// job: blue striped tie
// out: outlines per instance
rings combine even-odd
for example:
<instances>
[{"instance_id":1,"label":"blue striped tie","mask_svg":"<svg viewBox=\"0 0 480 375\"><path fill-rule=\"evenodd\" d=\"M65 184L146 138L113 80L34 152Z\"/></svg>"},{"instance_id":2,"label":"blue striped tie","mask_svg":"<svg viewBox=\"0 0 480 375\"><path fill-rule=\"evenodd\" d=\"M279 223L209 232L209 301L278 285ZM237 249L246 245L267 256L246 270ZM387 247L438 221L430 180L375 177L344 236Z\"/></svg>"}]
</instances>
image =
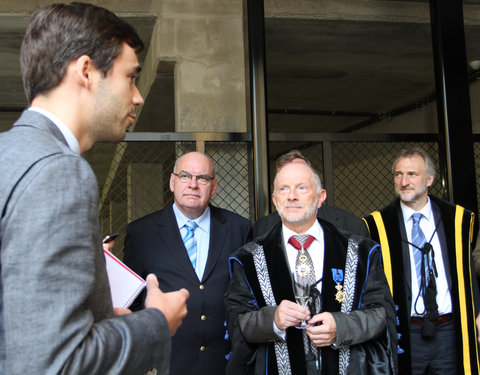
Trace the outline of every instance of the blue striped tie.
<instances>
[{"instance_id":1,"label":"blue striped tie","mask_svg":"<svg viewBox=\"0 0 480 375\"><path fill-rule=\"evenodd\" d=\"M183 240L186 250L194 269L195 269L196 265L197 251L197 244L196 240L194 236L194 231L198 226L196 222L192 221L187 221L185 225L186 229L187 227L187 232Z\"/></svg>"},{"instance_id":2,"label":"blue striped tie","mask_svg":"<svg viewBox=\"0 0 480 375\"><path fill-rule=\"evenodd\" d=\"M421 288L421 276L422 272L421 268L423 252L418 249L423 247L426 241L425 235L421 229L419 223L423 215L420 213L416 213L412 215L413 226L412 224L412 243L419 248L414 247L413 252L414 252L415 268L416 266L417 278L419 288Z\"/></svg>"}]
</instances>

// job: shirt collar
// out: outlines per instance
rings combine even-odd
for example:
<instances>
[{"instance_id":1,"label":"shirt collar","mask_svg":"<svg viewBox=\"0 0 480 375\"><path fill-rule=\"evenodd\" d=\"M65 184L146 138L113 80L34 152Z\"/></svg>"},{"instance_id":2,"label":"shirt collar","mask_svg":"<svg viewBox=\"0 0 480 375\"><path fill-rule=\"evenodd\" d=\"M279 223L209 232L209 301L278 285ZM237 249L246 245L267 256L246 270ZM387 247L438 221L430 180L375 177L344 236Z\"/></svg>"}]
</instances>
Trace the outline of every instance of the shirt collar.
<instances>
[{"instance_id":1,"label":"shirt collar","mask_svg":"<svg viewBox=\"0 0 480 375\"><path fill-rule=\"evenodd\" d=\"M413 214L416 213L420 213L429 221L430 221L432 217L432 213L431 202L430 198L427 196L427 202L425 206L420 210L416 211L406 205L401 201L400 202L401 207L403 216L405 221L409 220L411 219Z\"/></svg>"},{"instance_id":2,"label":"shirt collar","mask_svg":"<svg viewBox=\"0 0 480 375\"><path fill-rule=\"evenodd\" d=\"M38 107L29 107L28 110L36 112L41 114L46 117L54 123L60 131L64 137L70 149L76 153L80 155L80 147L78 141L72 132L65 123L56 116L50 112L42 108Z\"/></svg>"},{"instance_id":3,"label":"shirt collar","mask_svg":"<svg viewBox=\"0 0 480 375\"><path fill-rule=\"evenodd\" d=\"M316 240L320 241L322 238L323 230L321 226L318 221L317 219L313 224L304 234L312 235ZM286 227L282 222L282 230L284 242L284 244L287 244L290 237L294 235L298 235L299 234Z\"/></svg>"},{"instance_id":4,"label":"shirt collar","mask_svg":"<svg viewBox=\"0 0 480 375\"><path fill-rule=\"evenodd\" d=\"M208 232L208 225L210 221L210 209L208 205L202 215L192 220L193 221L198 225L198 227L204 231ZM184 226L186 222L191 220L183 214L175 203L173 203L173 208L175 216L177 220L178 228L180 229Z\"/></svg>"}]
</instances>

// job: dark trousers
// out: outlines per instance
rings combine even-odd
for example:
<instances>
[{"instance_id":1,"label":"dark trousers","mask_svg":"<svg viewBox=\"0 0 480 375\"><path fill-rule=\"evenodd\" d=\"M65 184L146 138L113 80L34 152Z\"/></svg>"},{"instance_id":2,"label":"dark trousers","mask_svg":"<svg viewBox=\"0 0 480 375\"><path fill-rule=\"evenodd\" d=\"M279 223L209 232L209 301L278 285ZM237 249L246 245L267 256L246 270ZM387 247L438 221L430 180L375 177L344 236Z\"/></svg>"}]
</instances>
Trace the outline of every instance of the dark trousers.
<instances>
[{"instance_id":1,"label":"dark trousers","mask_svg":"<svg viewBox=\"0 0 480 375\"><path fill-rule=\"evenodd\" d=\"M411 324L410 329L412 368L412 375L431 375L435 374L448 375L457 375L456 364L455 335L453 320L445 323L438 325L436 334L433 339L426 339L421 336L421 325Z\"/></svg>"}]
</instances>

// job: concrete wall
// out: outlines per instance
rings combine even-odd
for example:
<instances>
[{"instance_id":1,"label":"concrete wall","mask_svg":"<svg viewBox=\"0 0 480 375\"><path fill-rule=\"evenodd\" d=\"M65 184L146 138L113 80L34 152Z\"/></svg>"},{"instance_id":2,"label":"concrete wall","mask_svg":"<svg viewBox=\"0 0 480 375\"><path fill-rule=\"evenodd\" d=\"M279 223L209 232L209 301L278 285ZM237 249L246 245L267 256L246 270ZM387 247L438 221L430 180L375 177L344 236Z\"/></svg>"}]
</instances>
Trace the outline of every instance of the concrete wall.
<instances>
[{"instance_id":1,"label":"concrete wall","mask_svg":"<svg viewBox=\"0 0 480 375\"><path fill-rule=\"evenodd\" d=\"M123 17L153 16L157 19L147 50L145 65L139 84L143 96L147 98L150 88L155 80L160 62L165 61L174 63L174 86L175 130L193 132L207 131L238 132L247 131L243 15L243 0L145 0L125 1L111 0L86 1L104 7ZM27 0L23 1L3 0L0 3L0 14L2 19L11 17L18 26L23 27L29 14L39 7L53 3L58 1L41 1ZM16 70L17 81L19 81L18 56L12 55L16 61L12 65ZM17 52L20 45L22 31L12 47ZM158 118L150 118L147 122L158 122ZM137 29L142 26L140 19L140 24L135 25ZM9 118L4 121L11 123ZM4 60L8 57L2 55Z\"/></svg>"},{"instance_id":2,"label":"concrete wall","mask_svg":"<svg viewBox=\"0 0 480 375\"><path fill-rule=\"evenodd\" d=\"M237 132L249 131L246 66L244 0L138 0L134 2L113 0L88 1L105 7L125 17L148 15L156 19L153 29L147 29L151 33L139 85L142 94L147 98L153 85L162 86L157 74L167 65L173 78L173 90L168 91L169 98L165 99L156 93L154 98L162 103L149 103L148 106L160 106L168 99L173 109L167 127L161 116L163 109L141 111L138 123L148 124L148 130L140 126L137 131L164 131L197 132L204 131ZM271 18L302 18L342 20L399 21L429 23L429 8L426 2L411 2L360 0L265 0L265 15ZM370 132L435 132L435 112L430 105L411 113L373 125L364 131ZM21 2L10 0L1 0L0 5L2 26L0 30L6 27L10 30L23 27L29 14L40 6L47 5L56 1L25 0ZM317 125L312 117L290 117L288 121L272 116L272 129L279 122L278 131L289 128L293 119L297 131L309 131ZM478 89L472 89L472 116L476 133L480 128L478 102L479 96ZM465 24L478 23L480 7L464 5ZM0 51L0 56L19 81L19 71L17 63L8 52ZM3 113L0 117L0 130L5 130L19 114L13 113ZM11 49L19 49L19 40L13 40ZM14 25L7 25L10 17ZM20 88L18 81L15 87Z\"/></svg>"},{"instance_id":3,"label":"concrete wall","mask_svg":"<svg viewBox=\"0 0 480 375\"><path fill-rule=\"evenodd\" d=\"M164 62L174 62L174 84L175 130L181 132L202 132L206 131L239 132L247 131L244 50L243 21L243 2L239 0L165 0L152 3L150 11L158 16L139 86L144 94L147 94L159 66Z\"/></svg>"}]
</instances>

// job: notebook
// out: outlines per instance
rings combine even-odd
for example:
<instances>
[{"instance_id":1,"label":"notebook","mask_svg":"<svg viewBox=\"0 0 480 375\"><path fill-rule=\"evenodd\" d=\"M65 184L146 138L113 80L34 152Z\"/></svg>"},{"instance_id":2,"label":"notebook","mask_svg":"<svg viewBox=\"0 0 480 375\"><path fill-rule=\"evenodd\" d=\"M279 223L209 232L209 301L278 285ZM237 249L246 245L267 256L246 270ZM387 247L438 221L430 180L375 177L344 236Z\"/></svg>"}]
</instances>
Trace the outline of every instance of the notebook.
<instances>
[{"instance_id":1,"label":"notebook","mask_svg":"<svg viewBox=\"0 0 480 375\"><path fill-rule=\"evenodd\" d=\"M127 308L130 306L146 285L146 282L109 251L105 249L103 249L106 261L106 267L111 291L113 307L118 307Z\"/></svg>"}]
</instances>

